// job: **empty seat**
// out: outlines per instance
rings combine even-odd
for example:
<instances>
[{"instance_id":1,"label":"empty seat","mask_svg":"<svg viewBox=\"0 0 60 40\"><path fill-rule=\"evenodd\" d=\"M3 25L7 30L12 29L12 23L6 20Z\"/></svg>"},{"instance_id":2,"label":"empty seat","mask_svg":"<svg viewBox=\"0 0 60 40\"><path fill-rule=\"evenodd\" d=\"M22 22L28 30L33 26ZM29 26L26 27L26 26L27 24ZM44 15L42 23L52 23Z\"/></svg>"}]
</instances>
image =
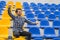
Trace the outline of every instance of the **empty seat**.
<instances>
[{"instance_id":1,"label":"empty seat","mask_svg":"<svg viewBox=\"0 0 60 40\"><path fill-rule=\"evenodd\" d=\"M37 5L36 4L32 2L33 3L30 3L31 8L32 7L36 7Z\"/></svg>"},{"instance_id":2,"label":"empty seat","mask_svg":"<svg viewBox=\"0 0 60 40\"><path fill-rule=\"evenodd\" d=\"M44 29L44 37L47 38L56 38L57 36L56 37L54 28L48 27Z\"/></svg>"},{"instance_id":3,"label":"empty seat","mask_svg":"<svg viewBox=\"0 0 60 40\"><path fill-rule=\"evenodd\" d=\"M33 13L29 14L26 14L26 18L30 19L34 19L35 18Z\"/></svg>"},{"instance_id":4,"label":"empty seat","mask_svg":"<svg viewBox=\"0 0 60 40\"><path fill-rule=\"evenodd\" d=\"M44 28L49 27L49 23L48 20L41 20L40 24L40 28Z\"/></svg>"},{"instance_id":5,"label":"empty seat","mask_svg":"<svg viewBox=\"0 0 60 40\"><path fill-rule=\"evenodd\" d=\"M28 14L32 14L32 11L25 11L25 15Z\"/></svg>"},{"instance_id":6,"label":"empty seat","mask_svg":"<svg viewBox=\"0 0 60 40\"><path fill-rule=\"evenodd\" d=\"M44 6L40 9L44 12L47 11L48 8L45 6Z\"/></svg>"},{"instance_id":7,"label":"empty seat","mask_svg":"<svg viewBox=\"0 0 60 40\"><path fill-rule=\"evenodd\" d=\"M29 6L28 2L23 2L23 7L29 7Z\"/></svg>"},{"instance_id":8,"label":"empty seat","mask_svg":"<svg viewBox=\"0 0 60 40\"><path fill-rule=\"evenodd\" d=\"M52 40L60 40L60 38L55 38Z\"/></svg>"},{"instance_id":9,"label":"empty seat","mask_svg":"<svg viewBox=\"0 0 60 40\"><path fill-rule=\"evenodd\" d=\"M49 11L45 11L45 15L48 16L52 13Z\"/></svg>"},{"instance_id":10,"label":"empty seat","mask_svg":"<svg viewBox=\"0 0 60 40\"><path fill-rule=\"evenodd\" d=\"M52 12L55 12L56 10L56 8L54 7L50 7L50 11Z\"/></svg>"},{"instance_id":11,"label":"empty seat","mask_svg":"<svg viewBox=\"0 0 60 40\"><path fill-rule=\"evenodd\" d=\"M50 8L50 4L49 3L45 3L44 6L45 6L49 9Z\"/></svg>"},{"instance_id":12,"label":"empty seat","mask_svg":"<svg viewBox=\"0 0 60 40\"><path fill-rule=\"evenodd\" d=\"M40 20L45 19L45 15L43 14L38 14L37 16L38 20Z\"/></svg>"},{"instance_id":13,"label":"empty seat","mask_svg":"<svg viewBox=\"0 0 60 40\"><path fill-rule=\"evenodd\" d=\"M6 5L6 2L4 1L1 1L0 3L3 5L1 5L3 9Z\"/></svg>"},{"instance_id":14,"label":"empty seat","mask_svg":"<svg viewBox=\"0 0 60 40\"><path fill-rule=\"evenodd\" d=\"M38 27L33 27L29 29L29 32L32 34L32 38L37 38L42 37L40 35L40 31Z\"/></svg>"},{"instance_id":15,"label":"empty seat","mask_svg":"<svg viewBox=\"0 0 60 40\"><path fill-rule=\"evenodd\" d=\"M34 40L44 40L41 38L34 38Z\"/></svg>"},{"instance_id":16,"label":"empty seat","mask_svg":"<svg viewBox=\"0 0 60 40\"><path fill-rule=\"evenodd\" d=\"M39 8L43 7L44 5L41 3L39 3L37 4Z\"/></svg>"},{"instance_id":17,"label":"empty seat","mask_svg":"<svg viewBox=\"0 0 60 40\"><path fill-rule=\"evenodd\" d=\"M36 15L43 14L39 11L35 11L35 15L38 16Z\"/></svg>"},{"instance_id":18,"label":"empty seat","mask_svg":"<svg viewBox=\"0 0 60 40\"><path fill-rule=\"evenodd\" d=\"M56 11L55 10L54 15L59 16L60 16L60 11Z\"/></svg>"},{"instance_id":19,"label":"empty seat","mask_svg":"<svg viewBox=\"0 0 60 40\"><path fill-rule=\"evenodd\" d=\"M33 11L39 11L39 8L37 7L32 7Z\"/></svg>"},{"instance_id":20,"label":"empty seat","mask_svg":"<svg viewBox=\"0 0 60 40\"><path fill-rule=\"evenodd\" d=\"M24 9L24 11L31 11L31 9Z\"/></svg>"},{"instance_id":21,"label":"empty seat","mask_svg":"<svg viewBox=\"0 0 60 40\"><path fill-rule=\"evenodd\" d=\"M56 28L60 28L60 20L54 20L53 23L53 27Z\"/></svg>"},{"instance_id":22,"label":"empty seat","mask_svg":"<svg viewBox=\"0 0 60 40\"><path fill-rule=\"evenodd\" d=\"M48 17L48 20L52 21L56 19L56 16L54 14L50 14Z\"/></svg>"}]
</instances>

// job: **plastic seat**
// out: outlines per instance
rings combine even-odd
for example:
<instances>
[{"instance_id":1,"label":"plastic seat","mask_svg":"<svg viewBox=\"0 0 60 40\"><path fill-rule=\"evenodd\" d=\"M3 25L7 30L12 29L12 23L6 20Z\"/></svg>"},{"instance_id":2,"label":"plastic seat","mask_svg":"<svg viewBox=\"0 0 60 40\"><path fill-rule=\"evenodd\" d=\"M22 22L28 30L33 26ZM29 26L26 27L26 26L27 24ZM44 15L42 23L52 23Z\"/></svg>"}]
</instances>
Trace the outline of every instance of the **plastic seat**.
<instances>
[{"instance_id":1,"label":"plastic seat","mask_svg":"<svg viewBox=\"0 0 60 40\"><path fill-rule=\"evenodd\" d=\"M51 7L50 10L51 12L55 12L56 10L56 8L55 7Z\"/></svg>"},{"instance_id":2,"label":"plastic seat","mask_svg":"<svg viewBox=\"0 0 60 40\"><path fill-rule=\"evenodd\" d=\"M25 15L28 14L32 14L32 11L25 11Z\"/></svg>"},{"instance_id":3,"label":"plastic seat","mask_svg":"<svg viewBox=\"0 0 60 40\"><path fill-rule=\"evenodd\" d=\"M50 4L49 3L45 3L44 6L45 6L49 9L50 8Z\"/></svg>"},{"instance_id":4,"label":"plastic seat","mask_svg":"<svg viewBox=\"0 0 60 40\"><path fill-rule=\"evenodd\" d=\"M38 16L39 14L43 14L39 11L35 11L35 16Z\"/></svg>"},{"instance_id":5,"label":"plastic seat","mask_svg":"<svg viewBox=\"0 0 60 40\"><path fill-rule=\"evenodd\" d=\"M56 19L56 16L54 14L50 14L48 17L48 20L52 21Z\"/></svg>"},{"instance_id":6,"label":"plastic seat","mask_svg":"<svg viewBox=\"0 0 60 40\"><path fill-rule=\"evenodd\" d=\"M60 40L60 38L55 38L52 40Z\"/></svg>"},{"instance_id":7,"label":"plastic seat","mask_svg":"<svg viewBox=\"0 0 60 40\"><path fill-rule=\"evenodd\" d=\"M30 3L31 8L32 7L36 7L37 5L36 4L32 2L33 3Z\"/></svg>"},{"instance_id":8,"label":"plastic seat","mask_svg":"<svg viewBox=\"0 0 60 40\"><path fill-rule=\"evenodd\" d=\"M28 12L32 10L30 9L24 9L24 11L28 11Z\"/></svg>"},{"instance_id":9,"label":"plastic seat","mask_svg":"<svg viewBox=\"0 0 60 40\"><path fill-rule=\"evenodd\" d=\"M60 38L60 27L59 29L59 34L58 34Z\"/></svg>"},{"instance_id":10,"label":"plastic seat","mask_svg":"<svg viewBox=\"0 0 60 40\"><path fill-rule=\"evenodd\" d=\"M41 20L40 24L40 28L44 28L49 27L49 23L48 20Z\"/></svg>"},{"instance_id":11,"label":"plastic seat","mask_svg":"<svg viewBox=\"0 0 60 40\"><path fill-rule=\"evenodd\" d=\"M60 28L60 20L54 20L53 23L53 27L56 28Z\"/></svg>"},{"instance_id":12,"label":"plastic seat","mask_svg":"<svg viewBox=\"0 0 60 40\"><path fill-rule=\"evenodd\" d=\"M44 38L56 38L57 36L56 37L54 28L48 27L44 29Z\"/></svg>"},{"instance_id":13,"label":"plastic seat","mask_svg":"<svg viewBox=\"0 0 60 40\"><path fill-rule=\"evenodd\" d=\"M44 12L47 11L48 8L45 6L44 6L40 9Z\"/></svg>"},{"instance_id":14,"label":"plastic seat","mask_svg":"<svg viewBox=\"0 0 60 40\"><path fill-rule=\"evenodd\" d=\"M60 16L60 12L59 11L55 11L54 14L55 15L59 17Z\"/></svg>"},{"instance_id":15,"label":"plastic seat","mask_svg":"<svg viewBox=\"0 0 60 40\"><path fill-rule=\"evenodd\" d=\"M39 8L37 7L32 7L33 11L39 11Z\"/></svg>"},{"instance_id":16,"label":"plastic seat","mask_svg":"<svg viewBox=\"0 0 60 40\"><path fill-rule=\"evenodd\" d=\"M49 11L45 11L45 15L48 16L52 13Z\"/></svg>"},{"instance_id":17,"label":"plastic seat","mask_svg":"<svg viewBox=\"0 0 60 40\"><path fill-rule=\"evenodd\" d=\"M41 36L40 35L40 31L38 27L33 27L29 29L29 31L32 35L32 38L40 38Z\"/></svg>"},{"instance_id":18,"label":"plastic seat","mask_svg":"<svg viewBox=\"0 0 60 40\"><path fill-rule=\"evenodd\" d=\"M29 7L29 6L28 2L23 2L23 7Z\"/></svg>"},{"instance_id":19,"label":"plastic seat","mask_svg":"<svg viewBox=\"0 0 60 40\"><path fill-rule=\"evenodd\" d=\"M41 38L34 38L34 40L44 40Z\"/></svg>"},{"instance_id":20,"label":"plastic seat","mask_svg":"<svg viewBox=\"0 0 60 40\"><path fill-rule=\"evenodd\" d=\"M34 17L35 19L34 14L30 13L32 14L26 14L26 18L30 19L34 19Z\"/></svg>"},{"instance_id":21,"label":"plastic seat","mask_svg":"<svg viewBox=\"0 0 60 40\"><path fill-rule=\"evenodd\" d=\"M45 19L45 15L43 14L38 14L37 17L39 21L43 19Z\"/></svg>"},{"instance_id":22,"label":"plastic seat","mask_svg":"<svg viewBox=\"0 0 60 40\"><path fill-rule=\"evenodd\" d=\"M3 5L1 5L3 9L6 5L6 2L4 1L1 1L0 3Z\"/></svg>"},{"instance_id":23,"label":"plastic seat","mask_svg":"<svg viewBox=\"0 0 60 40\"><path fill-rule=\"evenodd\" d=\"M23 6L24 9L30 9L30 7L25 7Z\"/></svg>"},{"instance_id":24,"label":"plastic seat","mask_svg":"<svg viewBox=\"0 0 60 40\"><path fill-rule=\"evenodd\" d=\"M37 6L38 4L38 8L40 8L44 6L42 3L38 3Z\"/></svg>"}]
</instances>

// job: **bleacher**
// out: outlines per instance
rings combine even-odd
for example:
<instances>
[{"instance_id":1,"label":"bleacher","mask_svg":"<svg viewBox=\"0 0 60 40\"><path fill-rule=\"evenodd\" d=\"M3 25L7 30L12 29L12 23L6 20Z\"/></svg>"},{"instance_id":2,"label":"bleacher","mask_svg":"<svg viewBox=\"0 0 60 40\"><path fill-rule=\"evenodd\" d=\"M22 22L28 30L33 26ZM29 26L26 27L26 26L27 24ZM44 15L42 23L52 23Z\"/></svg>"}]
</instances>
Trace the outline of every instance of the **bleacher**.
<instances>
[{"instance_id":1,"label":"bleacher","mask_svg":"<svg viewBox=\"0 0 60 40\"><path fill-rule=\"evenodd\" d=\"M41 3L37 3L37 4L33 2L29 3L28 2L24 2L22 6L20 2L16 2L15 7L15 9L18 8L24 9L23 10L24 13L22 14L26 14L23 16L27 17L25 18L33 22L39 22L39 24L37 25L33 25L29 24L25 25L25 28L30 30L27 31L30 32L31 32L32 36L32 39L35 40L40 40L49 39L56 40L60 40L60 4L51 4L47 3L43 4ZM1 1L0 4L0 12L1 10L0 14L2 17L0 21L0 39L2 40L6 40L7 39L9 35L9 31L8 30L11 24L10 20L11 22L11 18L8 16L7 11L7 9L9 4L12 4L12 10L14 6L14 2L10 2L12 1L8 2L8 5L5 1ZM16 38L12 37L15 39L13 40L25 40L25 38L24 37ZM41 32L42 29L43 31L43 35L41 35L42 30ZM55 30L58 30L58 34L56 36L57 31ZM3 13L1 12L4 11ZM5 8L5 9L4 10L4 8ZM5 30L6 30L6 31L5 32Z\"/></svg>"}]
</instances>

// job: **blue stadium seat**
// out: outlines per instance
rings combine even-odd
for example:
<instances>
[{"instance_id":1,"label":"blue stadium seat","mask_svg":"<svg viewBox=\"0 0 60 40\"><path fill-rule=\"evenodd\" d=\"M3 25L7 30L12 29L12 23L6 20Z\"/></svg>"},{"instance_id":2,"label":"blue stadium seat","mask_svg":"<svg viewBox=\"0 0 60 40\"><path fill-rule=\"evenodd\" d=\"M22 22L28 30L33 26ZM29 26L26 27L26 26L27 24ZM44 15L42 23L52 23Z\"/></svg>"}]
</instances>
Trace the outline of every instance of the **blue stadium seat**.
<instances>
[{"instance_id":1,"label":"blue stadium seat","mask_svg":"<svg viewBox=\"0 0 60 40\"><path fill-rule=\"evenodd\" d=\"M44 38L56 38L57 36L56 37L54 28L48 27L44 29Z\"/></svg>"},{"instance_id":2,"label":"blue stadium seat","mask_svg":"<svg viewBox=\"0 0 60 40\"><path fill-rule=\"evenodd\" d=\"M60 38L55 38L52 40L60 40Z\"/></svg>"},{"instance_id":3,"label":"blue stadium seat","mask_svg":"<svg viewBox=\"0 0 60 40\"><path fill-rule=\"evenodd\" d=\"M28 2L23 2L23 7L29 7L29 6Z\"/></svg>"},{"instance_id":4,"label":"blue stadium seat","mask_svg":"<svg viewBox=\"0 0 60 40\"><path fill-rule=\"evenodd\" d=\"M41 9L43 12L47 11L48 8L46 6L42 6L44 7L41 7Z\"/></svg>"},{"instance_id":5,"label":"blue stadium seat","mask_svg":"<svg viewBox=\"0 0 60 40\"><path fill-rule=\"evenodd\" d=\"M51 13L50 11L45 11L45 16L49 16Z\"/></svg>"},{"instance_id":6,"label":"blue stadium seat","mask_svg":"<svg viewBox=\"0 0 60 40\"><path fill-rule=\"evenodd\" d=\"M59 17L60 15L60 11L55 11L54 14L55 15Z\"/></svg>"},{"instance_id":7,"label":"blue stadium seat","mask_svg":"<svg viewBox=\"0 0 60 40\"><path fill-rule=\"evenodd\" d=\"M39 21L43 19L45 19L45 15L43 14L38 14L37 17Z\"/></svg>"},{"instance_id":8,"label":"blue stadium seat","mask_svg":"<svg viewBox=\"0 0 60 40\"><path fill-rule=\"evenodd\" d=\"M39 8L43 7L44 5L41 3L39 3L37 4Z\"/></svg>"},{"instance_id":9,"label":"blue stadium seat","mask_svg":"<svg viewBox=\"0 0 60 40\"><path fill-rule=\"evenodd\" d=\"M25 7L23 6L24 9L30 9L30 7Z\"/></svg>"},{"instance_id":10,"label":"blue stadium seat","mask_svg":"<svg viewBox=\"0 0 60 40\"><path fill-rule=\"evenodd\" d=\"M28 14L32 14L32 11L25 11L25 15Z\"/></svg>"},{"instance_id":11,"label":"blue stadium seat","mask_svg":"<svg viewBox=\"0 0 60 40\"><path fill-rule=\"evenodd\" d=\"M60 27L59 29L59 34L58 34L60 38Z\"/></svg>"},{"instance_id":12,"label":"blue stadium seat","mask_svg":"<svg viewBox=\"0 0 60 40\"><path fill-rule=\"evenodd\" d=\"M43 14L39 11L35 11L35 15L38 16L39 14Z\"/></svg>"},{"instance_id":13,"label":"blue stadium seat","mask_svg":"<svg viewBox=\"0 0 60 40\"><path fill-rule=\"evenodd\" d=\"M56 10L56 8L54 7L50 7L50 11L52 12L55 12Z\"/></svg>"},{"instance_id":14,"label":"blue stadium seat","mask_svg":"<svg viewBox=\"0 0 60 40\"><path fill-rule=\"evenodd\" d=\"M37 7L32 7L33 11L39 11L39 8Z\"/></svg>"},{"instance_id":15,"label":"blue stadium seat","mask_svg":"<svg viewBox=\"0 0 60 40\"><path fill-rule=\"evenodd\" d=\"M45 6L49 9L50 8L50 4L49 3L45 3L44 6Z\"/></svg>"},{"instance_id":16,"label":"blue stadium seat","mask_svg":"<svg viewBox=\"0 0 60 40\"><path fill-rule=\"evenodd\" d=\"M31 11L31 9L24 9L24 11Z\"/></svg>"},{"instance_id":17,"label":"blue stadium seat","mask_svg":"<svg viewBox=\"0 0 60 40\"><path fill-rule=\"evenodd\" d=\"M32 35L32 38L40 38L41 36L40 35L40 31L38 27L33 27L29 29L29 31Z\"/></svg>"},{"instance_id":18,"label":"blue stadium seat","mask_svg":"<svg viewBox=\"0 0 60 40\"><path fill-rule=\"evenodd\" d=\"M35 18L33 13L29 14L31 13L27 14L26 13L26 18L29 19L34 19Z\"/></svg>"},{"instance_id":19,"label":"blue stadium seat","mask_svg":"<svg viewBox=\"0 0 60 40\"><path fill-rule=\"evenodd\" d=\"M37 5L36 4L32 2L33 3L30 3L31 8L32 7L36 7Z\"/></svg>"},{"instance_id":20,"label":"blue stadium seat","mask_svg":"<svg viewBox=\"0 0 60 40\"><path fill-rule=\"evenodd\" d=\"M52 21L56 19L56 16L54 14L50 14L48 17L48 20Z\"/></svg>"},{"instance_id":21,"label":"blue stadium seat","mask_svg":"<svg viewBox=\"0 0 60 40\"><path fill-rule=\"evenodd\" d=\"M52 7L56 7L56 4L51 4L50 6Z\"/></svg>"},{"instance_id":22,"label":"blue stadium seat","mask_svg":"<svg viewBox=\"0 0 60 40\"><path fill-rule=\"evenodd\" d=\"M53 27L56 28L60 28L60 20L54 20L53 23Z\"/></svg>"},{"instance_id":23,"label":"blue stadium seat","mask_svg":"<svg viewBox=\"0 0 60 40\"><path fill-rule=\"evenodd\" d=\"M40 24L40 28L44 28L49 27L49 23L48 20L41 20Z\"/></svg>"},{"instance_id":24,"label":"blue stadium seat","mask_svg":"<svg viewBox=\"0 0 60 40\"><path fill-rule=\"evenodd\" d=\"M34 40L44 40L41 38L34 38Z\"/></svg>"}]
</instances>

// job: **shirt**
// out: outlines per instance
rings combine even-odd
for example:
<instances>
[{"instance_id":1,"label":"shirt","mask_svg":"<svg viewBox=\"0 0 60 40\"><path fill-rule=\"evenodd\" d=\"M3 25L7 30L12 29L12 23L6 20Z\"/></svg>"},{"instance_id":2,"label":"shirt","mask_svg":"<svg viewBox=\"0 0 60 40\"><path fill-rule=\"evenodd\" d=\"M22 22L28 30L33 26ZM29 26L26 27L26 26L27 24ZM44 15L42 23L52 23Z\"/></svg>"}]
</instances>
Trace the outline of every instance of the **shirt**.
<instances>
[{"instance_id":1,"label":"shirt","mask_svg":"<svg viewBox=\"0 0 60 40\"><path fill-rule=\"evenodd\" d=\"M13 22L13 30L19 29L17 30L23 31L23 29L22 29L25 22L29 24L37 25L36 24L35 22L32 22L28 20L24 17L20 16L15 16L11 13L10 8L9 6L8 11L8 15L12 18Z\"/></svg>"}]
</instances>

